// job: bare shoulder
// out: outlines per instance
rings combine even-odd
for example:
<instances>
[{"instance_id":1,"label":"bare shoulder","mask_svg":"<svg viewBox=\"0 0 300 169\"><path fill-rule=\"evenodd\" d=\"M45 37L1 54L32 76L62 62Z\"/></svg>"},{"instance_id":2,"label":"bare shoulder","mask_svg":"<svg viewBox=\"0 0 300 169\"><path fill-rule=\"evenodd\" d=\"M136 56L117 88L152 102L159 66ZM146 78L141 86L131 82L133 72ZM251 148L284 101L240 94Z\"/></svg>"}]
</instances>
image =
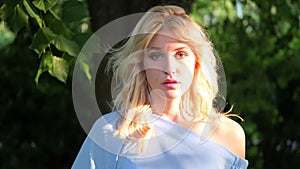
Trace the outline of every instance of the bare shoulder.
<instances>
[{"instance_id":1,"label":"bare shoulder","mask_svg":"<svg viewBox=\"0 0 300 169\"><path fill-rule=\"evenodd\" d=\"M240 124L233 120L225 116L221 116L220 121L214 133L213 134L211 139L216 142L222 145L237 155L242 158L245 158L245 133L243 129Z\"/></svg>"}]
</instances>

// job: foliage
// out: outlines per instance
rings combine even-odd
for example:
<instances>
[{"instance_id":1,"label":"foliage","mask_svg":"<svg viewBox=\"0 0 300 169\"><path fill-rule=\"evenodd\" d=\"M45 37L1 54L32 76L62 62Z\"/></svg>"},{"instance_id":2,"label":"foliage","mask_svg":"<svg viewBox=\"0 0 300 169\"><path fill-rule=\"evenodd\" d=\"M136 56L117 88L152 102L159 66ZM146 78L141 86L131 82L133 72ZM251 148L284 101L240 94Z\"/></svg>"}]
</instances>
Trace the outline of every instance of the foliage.
<instances>
[{"instance_id":1,"label":"foliage","mask_svg":"<svg viewBox=\"0 0 300 169\"><path fill-rule=\"evenodd\" d=\"M78 122L76 115L73 110L73 107L70 88L71 84L68 80L66 86L48 74L40 77L41 79L39 85L35 85L34 80L36 72L35 66L39 65L39 58L35 56L34 51L28 48L28 43L33 34L24 32L26 30L21 30L14 40L12 46L7 46L0 50L0 86L1 90L0 101L1 110L0 115L0 168L7 169L22 168L26 169L35 168L70 168L73 161L85 136Z\"/></svg>"},{"instance_id":2,"label":"foliage","mask_svg":"<svg viewBox=\"0 0 300 169\"><path fill-rule=\"evenodd\" d=\"M207 28L218 52L223 62L227 79L228 93L227 97L229 102L234 105L234 113L240 114L246 121L241 123L244 127L247 137L247 158L250 164L248 168L296 168L300 165L299 161L300 153L300 133L298 129L300 117L298 112L300 100L300 76L298 72L300 71L300 18L300 3L295 1L286 1L280 0L274 1L242 0L232 1L216 0L212 1L196 0L193 6L191 16L199 23Z\"/></svg>"},{"instance_id":3,"label":"foliage","mask_svg":"<svg viewBox=\"0 0 300 169\"><path fill-rule=\"evenodd\" d=\"M5 22L8 29L12 29L13 32L18 33L20 30L25 29L29 32L34 33L31 43L29 47L34 50L40 59L40 64L35 78L35 82L38 83L40 75L45 72L48 71L51 76L55 77L60 81L66 83L69 74L71 74L72 67L77 56L82 46L91 33L89 26L89 15L87 7L83 1L75 0L62 1L56 0L33 0L35 1L23 0L20 1L16 0L11 1L5 0L0 9L2 24Z\"/></svg>"},{"instance_id":4,"label":"foliage","mask_svg":"<svg viewBox=\"0 0 300 169\"><path fill-rule=\"evenodd\" d=\"M0 86L1 90L0 103L1 110L0 117L0 168L69 168L75 157L85 136L80 126L73 110L70 78L76 57L87 39L91 35L88 10L85 1L79 0L5 0L0 2ZM300 80L299 75L300 51L300 6L299 2L288 0L263 1L253 0L215 0L211 1L195 0L191 15L196 21L208 29L217 50L223 62L227 78L228 92L228 102L234 105L233 113L241 115L246 121L242 123L247 136L247 158L250 164L248 168L295 168L299 167L300 150L299 146L300 134L298 129L300 97ZM82 60L81 64L88 78L90 68ZM101 4L103 8L102 16L108 16L104 9L105 5ZM94 22L104 18L93 18ZM114 8L110 8L111 13L115 13ZM133 1L137 4L142 1Z\"/></svg>"},{"instance_id":5,"label":"foliage","mask_svg":"<svg viewBox=\"0 0 300 169\"><path fill-rule=\"evenodd\" d=\"M0 86L1 90L0 101L1 112L0 117L0 168L70 168L86 135L80 126L73 109L70 78L75 59L82 45L91 34L88 11L85 1L69 0L71 1L53 0L6 0L0 2L0 75Z\"/></svg>"}]
</instances>

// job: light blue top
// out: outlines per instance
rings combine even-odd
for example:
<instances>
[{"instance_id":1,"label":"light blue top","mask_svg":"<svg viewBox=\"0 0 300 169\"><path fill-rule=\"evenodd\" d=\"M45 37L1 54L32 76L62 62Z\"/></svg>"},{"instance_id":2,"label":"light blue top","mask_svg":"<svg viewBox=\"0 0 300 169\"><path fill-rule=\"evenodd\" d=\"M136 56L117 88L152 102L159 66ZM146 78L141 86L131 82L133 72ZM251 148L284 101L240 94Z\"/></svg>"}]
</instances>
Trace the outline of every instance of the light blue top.
<instances>
[{"instance_id":1,"label":"light blue top","mask_svg":"<svg viewBox=\"0 0 300 169\"><path fill-rule=\"evenodd\" d=\"M147 145L147 149L142 153L137 153L135 143L129 143L125 144L118 138L112 135L114 134L116 121L119 117L119 113L113 112L103 116L97 120L83 144L71 169L195 169L246 169L248 165L248 161L235 155L235 154L219 144L208 139L204 139L199 135L184 127L155 115L152 116L152 120L150 122L155 132L155 136L150 139Z\"/></svg>"}]
</instances>

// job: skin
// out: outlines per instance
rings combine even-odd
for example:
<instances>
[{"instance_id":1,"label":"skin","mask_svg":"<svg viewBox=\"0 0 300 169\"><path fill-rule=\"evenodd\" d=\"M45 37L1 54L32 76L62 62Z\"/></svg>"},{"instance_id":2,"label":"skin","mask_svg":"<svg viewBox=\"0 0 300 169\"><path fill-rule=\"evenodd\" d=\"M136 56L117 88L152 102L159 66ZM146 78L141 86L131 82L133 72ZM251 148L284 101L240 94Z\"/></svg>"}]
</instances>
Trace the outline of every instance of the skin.
<instances>
[{"instance_id":1,"label":"skin","mask_svg":"<svg viewBox=\"0 0 300 169\"><path fill-rule=\"evenodd\" d=\"M195 54L189 46L172 37L176 37L172 32L166 29L162 29L154 37L150 43L143 61L145 71L148 84L149 84L151 92L151 105L153 112L160 115L164 118L168 119L193 131L201 136L205 124L201 122L191 123L181 118L179 111L179 106L181 95L187 91L191 84L195 72L198 67L198 63L196 60ZM245 158L245 134L243 128L236 122L224 116L222 116L217 126L210 126L211 134L209 139L223 146L237 155L242 158ZM174 79L177 83L173 83ZM163 83L167 81L171 83Z\"/></svg>"},{"instance_id":2,"label":"skin","mask_svg":"<svg viewBox=\"0 0 300 169\"><path fill-rule=\"evenodd\" d=\"M155 112L168 118L174 121L178 118L179 112L179 107L180 99L183 93L187 91L191 84L193 79L196 62L195 56L192 50L189 46L185 44L174 38L175 36L170 31L163 29L156 34L148 46L147 53L143 61L145 71L148 83L151 89L151 106L154 111Z\"/></svg>"},{"instance_id":3,"label":"skin","mask_svg":"<svg viewBox=\"0 0 300 169\"><path fill-rule=\"evenodd\" d=\"M225 147L231 151L235 154L242 158L245 158L246 147L245 142L245 134L243 128L235 121L227 117L223 116L219 124L216 128L210 139L216 142Z\"/></svg>"}]
</instances>

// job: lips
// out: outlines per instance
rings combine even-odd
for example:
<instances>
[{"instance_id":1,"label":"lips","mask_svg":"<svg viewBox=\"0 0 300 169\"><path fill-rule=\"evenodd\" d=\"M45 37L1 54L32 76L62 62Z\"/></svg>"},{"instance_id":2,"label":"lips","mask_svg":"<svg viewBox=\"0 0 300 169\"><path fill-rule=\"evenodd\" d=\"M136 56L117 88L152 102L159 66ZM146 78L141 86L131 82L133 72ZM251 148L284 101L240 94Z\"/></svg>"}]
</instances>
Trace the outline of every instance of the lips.
<instances>
[{"instance_id":1,"label":"lips","mask_svg":"<svg viewBox=\"0 0 300 169\"><path fill-rule=\"evenodd\" d=\"M166 80L162 83L161 84L165 87L169 89L174 89L178 88L178 85L181 84L177 81L173 79L168 79Z\"/></svg>"}]
</instances>

